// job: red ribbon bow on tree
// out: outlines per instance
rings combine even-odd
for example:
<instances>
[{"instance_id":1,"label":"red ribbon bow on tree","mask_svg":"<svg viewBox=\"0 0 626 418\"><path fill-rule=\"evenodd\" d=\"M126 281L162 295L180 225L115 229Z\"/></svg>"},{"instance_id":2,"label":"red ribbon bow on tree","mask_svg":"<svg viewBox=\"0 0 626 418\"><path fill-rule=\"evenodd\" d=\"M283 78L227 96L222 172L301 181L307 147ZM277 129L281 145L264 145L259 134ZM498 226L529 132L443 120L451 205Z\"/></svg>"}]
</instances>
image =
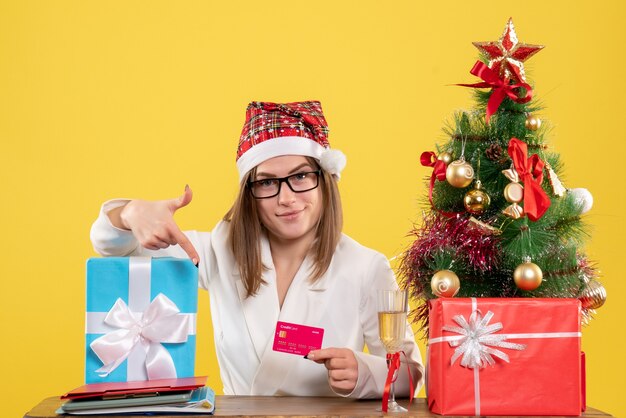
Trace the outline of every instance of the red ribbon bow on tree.
<instances>
[{"instance_id":1,"label":"red ribbon bow on tree","mask_svg":"<svg viewBox=\"0 0 626 418\"><path fill-rule=\"evenodd\" d=\"M433 172L431 176L429 191L429 200L432 206L434 207L432 196L435 180L442 181L446 179L446 170L447 168L445 162L441 160L438 160L436 154L433 152L428 151L422 153L420 157L421 165L428 167L433 167Z\"/></svg>"},{"instance_id":2,"label":"red ribbon bow on tree","mask_svg":"<svg viewBox=\"0 0 626 418\"><path fill-rule=\"evenodd\" d=\"M493 92L488 100L485 119L488 124L491 117L495 113L506 96L517 103L528 103L532 98L532 89L530 85L524 82L516 84L509 84L509 80L500 78L498 74L481 61L477 61L471 70L470 73L484 80L484 82L471 84L456 84L460 86L479 88L492 88ZM519 87L523 87L526 91L525 95L520 97L516 91ZM517 72L516 68L512 67L519 79L523 79Z\"/></svg>"},{"instance_id":3,"label":"red ribbon bow on tree","mask_svg":"<svg viewBox=\"0 0 626 418\"><path fill-rule=\"evenodd\" d=\"M524 195L523 199L524 205L524 211L531 221L537 221L546 211L550 206L551 202L541 185L543 178L543 171L544 163L537 154L533 154L530 158L527 158L527 144L516 138L511 138L508 148L508 153L512 160L515 168L524 185Z\"/></svg>"},{"instance_id":4,"label":"red ribbon bow on tree","mask_svg":"<svg viewBox=\"0 0 626 418\"><path fill-rule=\"evenodd\" d=\"M398 371L401 365L400 358L400 354L407 355L402 351L391 354L387 353L388 372L383 394L382 401L382 411L387 413L388 409L388 400L390 393L391 384L395 382L397 378L396 371ZM409 380L410 390L410 396L409 403L411 403L413 399L414 395L414 388L410 371L410 368L407 359L407 368Z\"/></svg>"},{"instance_id":5,"label":"red ribbon bow on tree","mask_svg":"<svg viewBox=\"0 0 626 418\"><path fill-rule=\"evenodd\" d=\"M428 167L433 167L433 172L431 176L430 184L429 189L429 193L428 197L432 207L440 213L445 216L449 218L453 217L457 214L453 212L447 212L439 210L436 208L433 202L433 192L435 180L444 181L446 178L446 171L447 167L444 161L437 159L436 153L429 151L421 153L420 160L422 165Z\"/></svg>"}]
</instances>

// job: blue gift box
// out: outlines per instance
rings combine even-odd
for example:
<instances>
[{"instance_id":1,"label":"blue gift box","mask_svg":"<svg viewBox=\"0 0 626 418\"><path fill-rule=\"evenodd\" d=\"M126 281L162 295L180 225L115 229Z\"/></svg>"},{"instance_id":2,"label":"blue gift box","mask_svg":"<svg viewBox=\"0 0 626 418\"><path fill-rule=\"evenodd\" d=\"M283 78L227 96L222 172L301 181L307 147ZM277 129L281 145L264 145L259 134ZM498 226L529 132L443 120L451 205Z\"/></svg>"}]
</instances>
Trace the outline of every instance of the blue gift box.
<instances>
[{"instance_id":1,"label":"blue gift box","mask_svg":"<svg viewBox=\"0 0 626 418\"><path fill-rule=\"evenodd\" d=\"M92 258L87 261L86 340L86 362L85 383L116 382L194 376L195 354L195 337L198 289L198 270L189 259L137 257L110 257L106 258Z\"/></svg>"}]
</instances>

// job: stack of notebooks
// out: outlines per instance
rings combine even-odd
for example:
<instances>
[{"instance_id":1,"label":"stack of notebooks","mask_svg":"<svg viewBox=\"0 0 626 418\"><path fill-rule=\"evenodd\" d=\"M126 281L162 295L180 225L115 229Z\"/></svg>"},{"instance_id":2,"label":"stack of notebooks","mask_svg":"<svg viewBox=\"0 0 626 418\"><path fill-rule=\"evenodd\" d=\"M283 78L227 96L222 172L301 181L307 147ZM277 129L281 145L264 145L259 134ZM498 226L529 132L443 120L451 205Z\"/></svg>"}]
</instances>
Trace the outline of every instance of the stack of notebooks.
<instances>
[{"instance_id":1,"label":"stack of notebooks","mask_svg":"<svg viewBox=\"0 0 626 418\"><path fill-rule=\"evenodd\" d=\"M89 384L82 386L63 395L61 399L68 400L56 412L60 414L86 415L115 414L212 414L214 410L214 402L215 396L213 390L206 386L206 377L192 377L190 378L166 379L145 381Z\"/></svg>"}]
</instances>

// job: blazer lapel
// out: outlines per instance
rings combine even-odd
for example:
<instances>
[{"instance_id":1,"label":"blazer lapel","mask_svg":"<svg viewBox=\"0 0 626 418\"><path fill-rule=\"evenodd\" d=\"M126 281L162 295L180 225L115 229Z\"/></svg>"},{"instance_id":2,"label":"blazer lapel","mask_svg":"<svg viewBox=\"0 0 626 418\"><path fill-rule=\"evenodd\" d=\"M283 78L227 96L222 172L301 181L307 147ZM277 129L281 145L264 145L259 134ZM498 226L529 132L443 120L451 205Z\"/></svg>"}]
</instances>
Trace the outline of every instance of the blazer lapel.
<instances>
[{"instance_id":1,"label":"blazer lapel","mask_svg":"<svg viewBox=\"0 0 626 418\"><path fill-rule=\"evenodd\" d=\"M262 264L269 268L263 272L263 278L267 283L259 287L259 292L253 297L246 298L246 290L237 269L233 270L236 277L236 284L248 331L255 349L257 355L260 361L266 349L272 343L275 326L279 316L279 308L275 273L268 240L264 235L261 240Z\"/></svg>"},{"instance_id":2,"label":"blazer lapel","mask_svg":"<svg viewBox=\"0 0 626 418\"><path fill-rule=\"evenodd\" d=\"M328 270L318 281L312 283L309 278L313 265L313 257L307 256L292 283L287 294L278 320L310 326L319 327L319 323L321 316L325 313L328 300L328 289L331 283Z\"/></svg>"},{"instance_id":3,"label":"blazer lapel","mask_svg":"<svg viewBox=\"0 0 626 418\"><path fill-rule=\"evenodd\" d=\"M310 283L308 279L312 265L312 258L307 256L297 273L288 291L278 317L279 321L311 326L320 326L319 321L325 310L328 301L327 290L330 283L326 274L315 283ZM270 342L266 345L259 368L252 385L252 394L268 396L279 394L283 392L281 388L292 370L296 369L297 362L305 361L301 356L273 351L273 340L275 331L276 321L271 324L273 328ZM285 388L288 392L290 388Z\"/></svg>"}]
</instances>

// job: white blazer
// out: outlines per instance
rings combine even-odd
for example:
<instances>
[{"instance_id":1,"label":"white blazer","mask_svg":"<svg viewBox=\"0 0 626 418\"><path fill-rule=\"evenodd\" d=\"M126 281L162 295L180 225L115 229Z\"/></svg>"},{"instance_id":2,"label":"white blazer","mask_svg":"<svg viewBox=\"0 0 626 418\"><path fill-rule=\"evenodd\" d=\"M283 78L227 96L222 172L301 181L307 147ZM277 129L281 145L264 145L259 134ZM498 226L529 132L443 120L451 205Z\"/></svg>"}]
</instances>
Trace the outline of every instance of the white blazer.
<instances>
[{"instance_id":1,"label":"white blazer","mask_svg":"<svg viewBox=\"0 0 626 418\"><path fill-rule=\"evenodd\" d=\"M380 398L383 392L387 371L384 348L379 340L376 301L376 289L397 289L397 283L386 259L383 255L361 245L345 235L342 236L327 272L313 284L307 278L312 258L306 257L290 286L281 310L279 306L275 272L268 240L265 236L261 241L262 263L268 268L263 275L266 285L262 285L257 295L247 298L232 252L227 244L228 223L220 221L210 233L193 231L185 232L200 255L199 272L199 286L209 291L215 343L224 393L228 395L264 395L331 396L336 395L329 385L325 366L296 355L273 351L273 339L277 321L287 322L324 328L323 347L344 347L353 350L358 362L358 382L350 397L361 398ZM123 200L114 200L105 203L91 229L91 238L95 251L104 256L120 256L141 255L187 257L179 245L156 251L144 249L129 231L118 229L111 224L106 212L127 202ZM423 382L423 367L420 354L410 327L407 322L404 347L416 394ZM407 396L409 391L407 367L404 360L395 386L397 396ZM363 352L365 345L369 353Z\"/></svg>"}]
</instances>

